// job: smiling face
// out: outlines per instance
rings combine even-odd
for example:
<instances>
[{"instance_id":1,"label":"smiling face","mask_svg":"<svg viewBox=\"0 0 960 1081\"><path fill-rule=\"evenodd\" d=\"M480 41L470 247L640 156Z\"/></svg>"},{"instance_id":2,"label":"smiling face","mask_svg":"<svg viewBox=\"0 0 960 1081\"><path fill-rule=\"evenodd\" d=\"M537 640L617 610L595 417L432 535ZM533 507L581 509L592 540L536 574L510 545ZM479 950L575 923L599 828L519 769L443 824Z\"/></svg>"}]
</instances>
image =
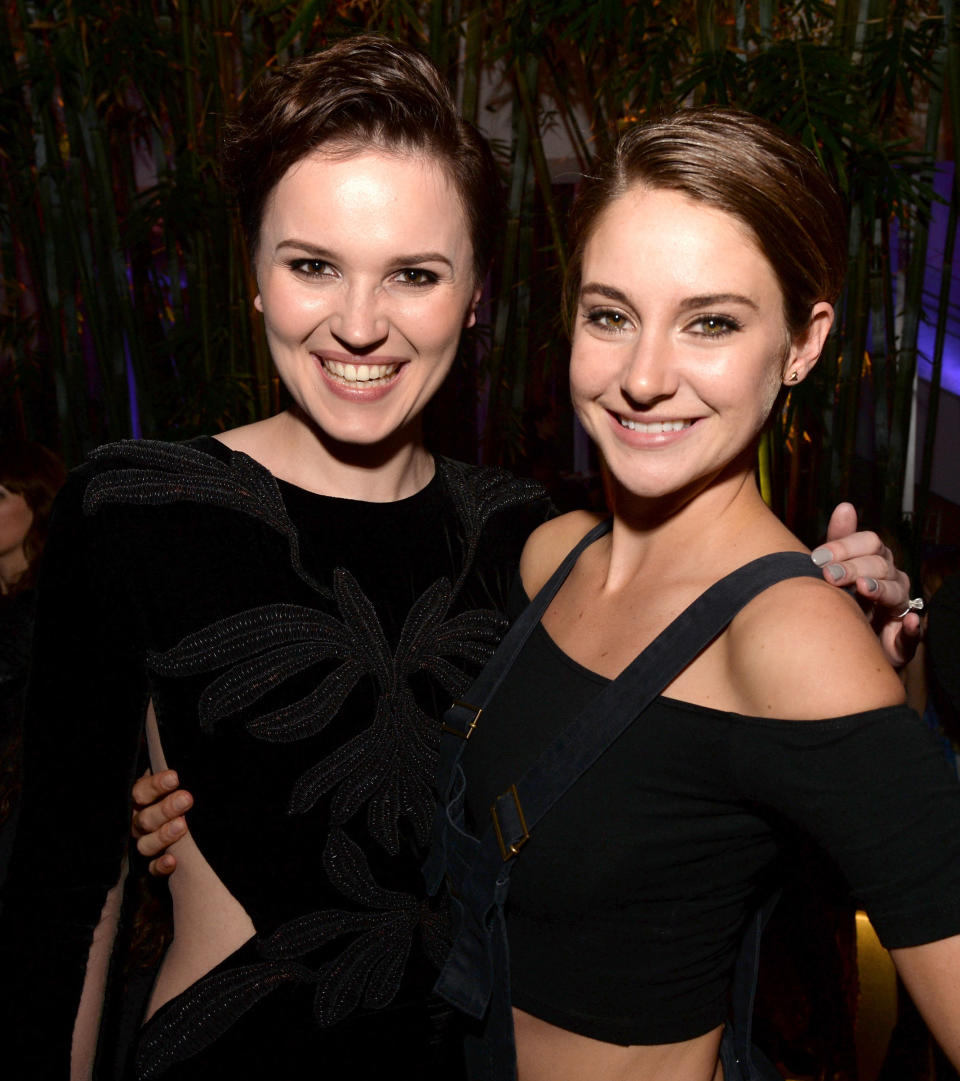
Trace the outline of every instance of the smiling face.
<instances>
[{"instance_id":1,"label":"smiling face","mask_svg":"<svg viewBox=\"0 0 960 1081\"><path fill-rule=\"evenodd\" d=\"M372 446L406 434L418 439L420 413L448 374L463 327L471 325L480 292L474 275L472 243L461 201L440 164L428 157L375 150L346 156L320 151L295 164L276 185L267 203L261 225L255 267L259 289L256 305L263 314L271 356L298 409L325 435L342 443Z\"/></svg>"},{"instance_id":2,"label":"smiling face","mask_svg":"<svg viewBox=\"0 0 960 1081\"><path fill-rule=\"evenodd\" d=\"M734 217L674 191L634 187L610 204L599 218L585 246L571 360L571 387L575 409L588 433L596 441L616 481L634 495L652 499L678 492L684 499L724 475L752 468L752 448L783 382L796 372L798 382L815 363L833 316L829 304L816 304L807 330L794 339L787 332L782 291L773 270L745 226Z\"/></svg>"}]
</instances>

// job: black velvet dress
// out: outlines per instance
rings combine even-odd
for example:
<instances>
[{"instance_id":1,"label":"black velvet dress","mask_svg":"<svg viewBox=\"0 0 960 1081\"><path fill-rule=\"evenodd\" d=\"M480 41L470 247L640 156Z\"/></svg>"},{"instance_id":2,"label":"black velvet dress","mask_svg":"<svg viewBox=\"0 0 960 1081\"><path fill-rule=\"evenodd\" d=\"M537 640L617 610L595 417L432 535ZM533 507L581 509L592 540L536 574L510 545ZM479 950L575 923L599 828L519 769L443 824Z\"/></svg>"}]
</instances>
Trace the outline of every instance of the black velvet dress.
<instances>
[{"instance_id":1,"label":"black velvet dress","mask_svg":"<svg viewBox=\"0 0 960 1081\"><path fill-rule=\"evenodd\" d=\"M0 886L4 883L15 824L21 779L22 723L23 699L27 675L36 591L30 589L0 598Z\"/></svg>"},{"instance_id":2,"label":"black velvet dress","mask_svg":"<svg viewBox=\"0 0 960 1081\"><path fill-rule=\"evenodd\" d=\"M208 438L181 445L144 441L107 446L72 476L56 507L39 596L34 670L27 699L24 798L0 928L0 1043L6 1065L28 1063L19 1078L67 1078L72 1026L92 931L127 844L130 788L137 772L146 707L152 699L167 761L197 798L190 825L200 851L253 920L257 936L150 1018L124 1064L111 1046L99 1048L98 1075L145 1078L291 1078L389 1073L449 1080L461 1069L455 1023L432 1002L430 989L446 945L445 912L425 898L419 870L432 818L440 713L469 683L503 632L508 591L525 536L550 513L541 489L502 472L438 460L435 478L422 492L396 503L374 504L318 496L277 481L253 460Z\"/></svg>"}]
</instances>

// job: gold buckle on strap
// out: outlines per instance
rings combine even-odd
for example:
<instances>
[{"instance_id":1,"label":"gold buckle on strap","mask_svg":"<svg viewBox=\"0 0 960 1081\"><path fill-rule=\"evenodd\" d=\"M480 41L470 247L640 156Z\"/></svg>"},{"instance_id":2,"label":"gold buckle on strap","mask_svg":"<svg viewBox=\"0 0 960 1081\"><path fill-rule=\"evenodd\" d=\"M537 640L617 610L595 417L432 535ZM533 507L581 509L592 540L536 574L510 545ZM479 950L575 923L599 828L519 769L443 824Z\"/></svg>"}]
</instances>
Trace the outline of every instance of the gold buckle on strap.
<instances>
[{"instance_id":1,"label":"gold buckle on strap","mask_svg":"<svg viewBox=\"0 0 960 1081\"><path fill-rule=\"evenodd\" d=\"M500 824L497 809L497 803L492 804L490 809L496 836L504 863L516 856L524 844L529 840L530 836L515 783L497 799L501 799L508 795L512 797L523 834L518 840L507 845Z\"/></svg>"},{"instance_id":2,"label":"gold buckle on strap","mask_svg":"<svg viewBox=\"0 0 960 1081\"><path fill-rule=\"evenodd\" d=\"M483 711L483 707L477 707L471 704L461 700L455 700L450 708L461 707L469 711L473 711L475 715L467 727L465 731L460 730L445 723L442 726L442 731L448 732L453 734L464 740L468 740L472 734L476 726Z\"/></svg>"}]
</instances>

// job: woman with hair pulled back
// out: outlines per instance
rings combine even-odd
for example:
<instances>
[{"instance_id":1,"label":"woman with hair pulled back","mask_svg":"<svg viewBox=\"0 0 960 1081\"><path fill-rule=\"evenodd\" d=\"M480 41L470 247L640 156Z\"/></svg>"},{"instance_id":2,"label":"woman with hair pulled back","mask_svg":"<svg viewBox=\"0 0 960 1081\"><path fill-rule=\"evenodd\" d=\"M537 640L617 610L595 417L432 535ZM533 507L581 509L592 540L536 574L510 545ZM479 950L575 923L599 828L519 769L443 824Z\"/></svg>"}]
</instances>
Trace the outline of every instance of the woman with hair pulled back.
<instances>
[{"instance_id":1,"label":"woman with hair pulled back","mask_svg":"<svg viewBox=\"0 0 960 1081\"><path fill-rule=\"evenodd\" d=\"M804 830L834 858L868 913L932 1030L956 1065L960 1060L960 787L918 719L903 706L903 690L855 603L810 573L805 549L762 502L755 478L756 442L782 391L808 378L830 331L845 266L843 206L812 154L770 125L746 113L710 107L682 112L629 130L604 168L578 194L566 306L572 336L571 389L576 412L608 466L611 518L576 511L541 525L524 547L516 622L483 674L446 716L441 787L446 799L427 876L432 887L446 879L461 919L437 990L475 1019L467 1069L472 1080L756 1081L780 1076L750 1045L749 1019L761 904L792 829Z\"/></svg>"},{"instance_id":2,"label":"woman with hair pulled back","mask_svg":"<svg viewBox=\"0 0 960 1081\"><path fill-rule=\"evenodd\" d=\"M270 353L293 404L277 417L182 444L134 440L100 448L69 480L54 513L39 596L34 667L26 705L24 799L0 926L0 1040L6 1060L23 1059L32 1077L89 1077L99 1015L98 1074L142 1079L247 1078L392 1074L450 1081L463 1073L461 1043L453 1012L430 993L449 941L444 899L428 899L420 873L434 811L441 712L465 690L504 632L508 591L524 540L550 513L541 489L499 470L464 465L430 454L421 437L421 412L450 370L462 329L473 323L500 218L498 176L487 144L458 116L442 78L414 49L364 34L268 74L249 94L228 136L224 160L239 203ZM174 769L195 798L191 833L177 844L172 891L174 928L128 1057L118 1033L141 1019L103 963L111 941L103 906L121 865L142 736L156 777L170 781ZM863 535L831 541L842 577L902 608L903 588L882 552ZM63 832L73 840L57 859Z\"/></svg>"}]
</instances>

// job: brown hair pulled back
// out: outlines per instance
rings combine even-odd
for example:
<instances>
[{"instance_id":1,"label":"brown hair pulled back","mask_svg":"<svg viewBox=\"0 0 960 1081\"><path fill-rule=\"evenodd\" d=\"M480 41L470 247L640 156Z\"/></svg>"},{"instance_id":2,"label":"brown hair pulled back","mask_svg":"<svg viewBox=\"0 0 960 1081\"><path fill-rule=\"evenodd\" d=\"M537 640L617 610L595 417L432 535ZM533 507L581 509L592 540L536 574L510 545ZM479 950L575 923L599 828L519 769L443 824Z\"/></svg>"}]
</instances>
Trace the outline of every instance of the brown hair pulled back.
<instances>
[{"instance_id":1,"label":"brown hair pulled back","mask_svg":"<svg viewBox=\"0 0 960 1081\"><path fill-rule=\"evenodd\" d=\"M576 309L584 248L606 207L633 187L673 190L730 214L747 226L776 274L784 300L784 313L789 332L796 334L807 326L813 306L820 301L836 302L846 269L846 223L843 205L833 185L811 152L772 124L744 111L712 106L685 110L632 127L621 137L611 157L583 182L572 212L572 251L564 292L565 313L570 327Z\"/></svg>"},{"instance_id":2,"label":"brown hair pulled back","mask_svg":"<svg viewBox=\"0 0 960 1081\"><path fill-rule=\"evenodd\" d=\"M374 148L425 154L438 160L455 186L465 210L473 244L477 281L485 276L502 222L502 190L494 160L485 139L459 115L448 87L434 66L413 48L378 35L363 34L342 41L321 52L267 72L248 92L238 114L228 125L223 154L224 172L238 199L241 221L251 255L255 258L262 215L271 192L290 167L325 144L341 154Z\"/></svg>"},{"instance_id":3,"label":"brown hair pulled back","mask_svg":"<svg viewBox=\"0 0 960 1081\"><path fill-rule=\"evenodd\" d=\"M34 586L40 557L45 541L54 498L66 479L65 468L57 456L41 444L25 441L0 441L0 484L9 491L23 497L33 513L33 520L23 543L28 569L16 584L14 592Z\"/></svg>"}]
</instances>

